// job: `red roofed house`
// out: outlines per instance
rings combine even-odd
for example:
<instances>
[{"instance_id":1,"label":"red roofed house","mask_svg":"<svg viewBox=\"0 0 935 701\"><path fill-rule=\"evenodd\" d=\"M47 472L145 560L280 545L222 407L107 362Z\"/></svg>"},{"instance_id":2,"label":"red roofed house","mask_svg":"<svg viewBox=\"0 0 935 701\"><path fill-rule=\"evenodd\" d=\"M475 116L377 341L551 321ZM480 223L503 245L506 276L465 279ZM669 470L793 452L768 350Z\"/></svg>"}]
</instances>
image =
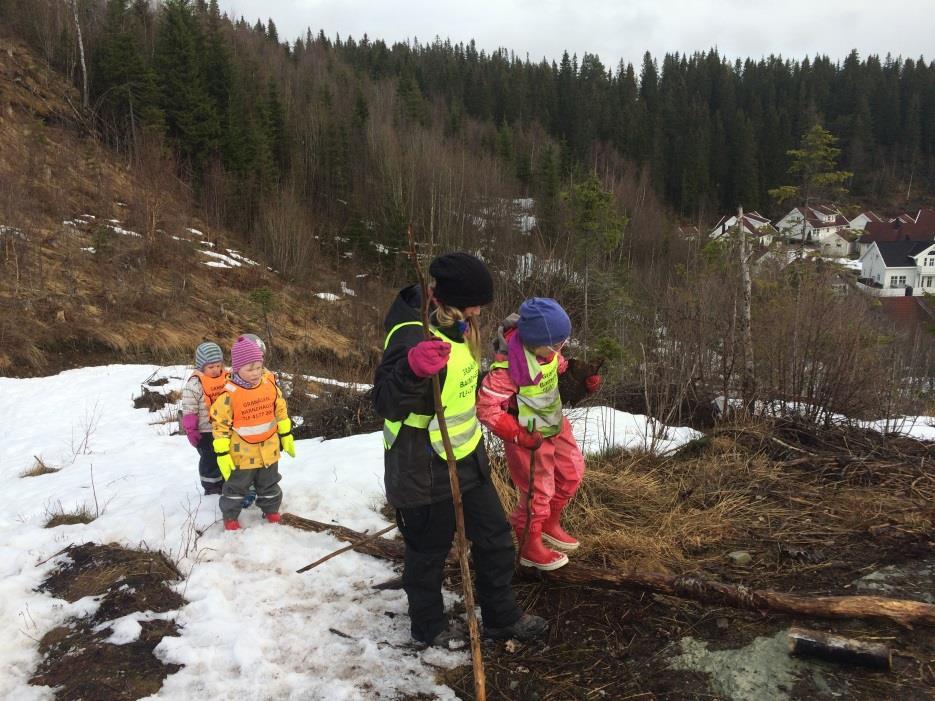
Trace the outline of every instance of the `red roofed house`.
<instances>
[{"instance_id":1,"label":"red roofed house","mask_svg":"<svg viewBox=\"0 0 935 701\"><path fill-rule=\"evenodd\" d=\"M832 206L824 205L816 205L807 207L796 207L776 223L776 228L791 241L796 241L814 244L820 248L823 255L845 257L855 250L849 237L850 223L842 213Z\"/></svg>"},{"instance_id":2,"label":"red roofed house","mask_svg":"<svg viewBox=\"0 0 935 701\"><path fill-rule=\"evenodd\" d=\"M849 221L849 229L856 231L863 231L868 223L875 222L882 222L885 220L869 210L860 213Z\"/></svg>"},{"instance_id":3,"label":"red roofed house","mask_svg":"<svg viewBox=\"0 0 935 701\"><path fill-rule=\"evenodd\" d=\"M770 245L779 232L774 228L768 219L755 211L743 213L743 229L750 237L755 237L759 245L765 247ZM715 240L730 234L737 224L737 215L722 217L708 235L710 239Z\"/></svg>"},{"instance_id":4,"label":"red roofed house","mask_svg":"<svg viewBox=\"0 0 935 701\"><path fill-rule=\"evenodd\" d=\"M881 243L901 241L924 242L935 241L935 210L921 210L918 216L919 221L912 220L907 223L898 218L888 222L871 222L866 225L864 232L858 240L858 251L861 257L865 254L875 242Z\"/></svg>"}]
</instances>

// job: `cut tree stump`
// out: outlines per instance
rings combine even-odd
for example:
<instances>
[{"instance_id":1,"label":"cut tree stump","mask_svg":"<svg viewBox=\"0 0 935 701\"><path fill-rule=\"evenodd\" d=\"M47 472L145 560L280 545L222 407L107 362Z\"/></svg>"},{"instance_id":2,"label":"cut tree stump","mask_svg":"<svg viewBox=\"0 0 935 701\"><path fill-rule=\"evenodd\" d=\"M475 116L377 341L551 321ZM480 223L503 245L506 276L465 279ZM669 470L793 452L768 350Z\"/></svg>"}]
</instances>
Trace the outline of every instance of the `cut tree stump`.
<instances>
[{"instance_id":1,"label":"cut tree stump","mask_svg":"<svg viewBox=\"0 0 935 701\"><path fill-rule=\"evenodd\" d=\"M892 664L892 652L886 645L869 643L832 634L792 626L788 633L790 655L802 657L815 657L825 660L839 663L857 665L876 669L890 671Z\"/></svg>"},{"instance_id":2,"label":"cut tree stump","mask_svg":"<svg viewBox=\"0 0 935 701\"><path fill-rule=\"evenodd\" d=\"M755 590L741 585L735 586L690 576L675 576L643 572L620 572L603 569L573 561L557 570L532 574L548 582L614 590L629 588L640 588L671 596L705 603L763 612L785 613L801 616L822 618L887 619L907 627L915 625L935 625L935 605L915 601L872 596L813 596L789 594L767 590ZM336 524L329 524L306 519L288 513L283 515L282 522L293 527L317 532L328 531L341 540L352 542L364 539L366 535ZM402 561L404 554L404 543L378 538L353 548L359 552L389 560Z\"/></svg>"}]
</instances>

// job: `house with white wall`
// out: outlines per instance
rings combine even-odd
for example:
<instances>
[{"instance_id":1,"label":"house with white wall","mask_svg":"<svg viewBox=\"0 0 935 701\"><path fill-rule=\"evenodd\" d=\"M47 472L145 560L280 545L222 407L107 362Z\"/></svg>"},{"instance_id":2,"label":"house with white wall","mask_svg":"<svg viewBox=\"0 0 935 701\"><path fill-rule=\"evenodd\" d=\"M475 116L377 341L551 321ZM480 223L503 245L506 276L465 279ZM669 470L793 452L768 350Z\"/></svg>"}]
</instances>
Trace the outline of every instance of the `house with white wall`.
<instances>
[{"instance_id":1,"label":"house with white wall","mask_svg":"<svg viewBox=\"0 0 935 701\"><path fill-rule=\"evenodd\" d=\"M796 207L775 223L775 228L790 241L810 243L819 245L826 239L833 237L839 232L850 228L850 224L844 215L834 207L827 205L817 205L806 207Z\"/></svg>"},{"instance_id":2,"label":"house with white wall","mask_svg":"<svg viewBox=\"0 0 935 701\"><path fill-rule=\"evenodd\" d=\"M865 290L877 296L920 296L924 294L935 294L935 242L902 241L874 242L860 260L862 267L860 283Z\"/></svg>"},{"instance_id":3,"label":"house with white wall","mask_svg":"<svg viewBox=\"0 0 935 701\"><path fill-rule=\"evenodd\" d=\"M869 222L882 222L885 220L868 209L849 220L849 228L854 231L863 231Z\"/></svg>"},{"instance_id":4,"label":"house with white wall","mask_svg":"<svg viewBox=\"0 0 935 701\"><path fill-rule=\"evenodd\" d=\"M768 247L777 236L779 232L772 226L769 219L754 211L744 213L742 226L745 233L756 240L757 244L762 247ZM735 232L738 221L737 215L728 216L724 215L717 223L708 235L709 239L714 240L730 235Z\"/></svg>"}]
</instances>

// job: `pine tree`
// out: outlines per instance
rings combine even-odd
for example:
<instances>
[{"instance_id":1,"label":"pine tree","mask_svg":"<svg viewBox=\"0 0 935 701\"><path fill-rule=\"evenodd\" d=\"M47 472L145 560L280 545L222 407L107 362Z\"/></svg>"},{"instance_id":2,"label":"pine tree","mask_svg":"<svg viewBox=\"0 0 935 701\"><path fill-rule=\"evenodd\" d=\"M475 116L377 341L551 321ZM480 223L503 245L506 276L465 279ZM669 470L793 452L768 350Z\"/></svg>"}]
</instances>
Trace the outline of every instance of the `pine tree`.
<instances>
[{"instance_id":1,"label":"pine tree","mask_svg":"<svg viewBox=\"0 0 935 701\"><path fill-rule=\"evenodd\" d=\"M156 42L154 62L162 94L162 108L165 114L168 134L178 142L182 154L197 171L201 170L210 154L217 149L220 130L217 113L206 86L197 48L201 41L200 30L188 0L166 0Z\"/></svg>"}]
</instances>

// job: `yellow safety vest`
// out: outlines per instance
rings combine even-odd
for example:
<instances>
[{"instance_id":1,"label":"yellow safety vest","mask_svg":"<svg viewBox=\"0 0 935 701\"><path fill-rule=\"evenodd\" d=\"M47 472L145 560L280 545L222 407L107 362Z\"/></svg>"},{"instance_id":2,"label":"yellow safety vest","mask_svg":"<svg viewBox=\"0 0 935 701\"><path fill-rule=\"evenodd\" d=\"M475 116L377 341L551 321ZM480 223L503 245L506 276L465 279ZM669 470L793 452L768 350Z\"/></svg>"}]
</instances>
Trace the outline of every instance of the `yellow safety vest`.
<instances>
[{"instance_id":1,"label":"yellow safety vest","mask_svg":"<svg viewBox=\"0 0 935 701\"><path fill-rule=\"evenodd\" d=\"M482 431L476 416L476 389L479 371L478 364L467 343L453 341L433 327L432 334L451 344L452 350L446 369L446 379L441 391L441 398L448 431L455 459L459 460L470 455L481 441ZM403 425L428 430L430 443L437 454L446 460L446 454L437 416L411 413L402 421L385 420L383 432L385 450L391 449ZM384 345L385 350L393 333L403 326L421 325L421 322L411 321L396 325L387 334Z\"/></svg>"},{"instance_id":2,"label":"yellow safety vest","mask_svg":"<svg viewBox=\"0 0 935 701\"><path fill-rule=\"evenodd\" d=\"M533 354L524 347L524 351L531 378L541 373L540 381L535 385L521 386L517 394L518 421L521 427L526 428L532 423L533 428L547 438L559 434L563 424L562 404L558 384L558 356L556 352L548 363L541 365ZM492 362L491 369L508 368L509 364L507 360Z\"/></svg>"}]
</instances>

